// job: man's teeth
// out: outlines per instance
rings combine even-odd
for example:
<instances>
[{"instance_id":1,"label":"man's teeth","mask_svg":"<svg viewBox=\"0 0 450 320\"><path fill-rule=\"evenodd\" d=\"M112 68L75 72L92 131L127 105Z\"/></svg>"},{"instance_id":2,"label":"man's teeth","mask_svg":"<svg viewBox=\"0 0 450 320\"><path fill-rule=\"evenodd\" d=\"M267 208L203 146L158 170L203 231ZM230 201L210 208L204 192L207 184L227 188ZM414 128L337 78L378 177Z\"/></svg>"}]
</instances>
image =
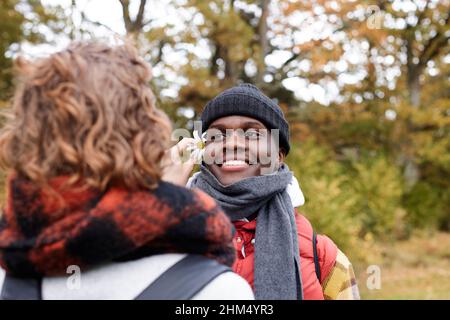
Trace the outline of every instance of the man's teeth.
<instances>
[{"instance_id":1,"label":"man's teeth","mask_svg":"<svg viewBox=\"0 0 450 320\"><path fill-rule=\"evenodd\" d=\"M248 164L244 161L240 160L227 160L229 161L225 161L222 166L244 166Z\"/></svg>"}]
</instances>

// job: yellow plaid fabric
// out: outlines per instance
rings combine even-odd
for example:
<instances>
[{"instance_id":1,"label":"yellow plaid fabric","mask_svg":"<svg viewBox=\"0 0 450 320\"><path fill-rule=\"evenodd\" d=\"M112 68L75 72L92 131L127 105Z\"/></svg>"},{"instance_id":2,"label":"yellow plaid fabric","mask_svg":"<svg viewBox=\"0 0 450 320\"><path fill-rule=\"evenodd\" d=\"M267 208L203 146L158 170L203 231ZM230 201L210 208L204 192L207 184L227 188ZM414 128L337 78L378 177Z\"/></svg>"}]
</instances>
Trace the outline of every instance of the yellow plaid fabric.
<instances>
[{"instance_id":1,"label":"yellow plaid fabric","mask_svg":"<svg viewBox=\"0 0 450 320\"><path fill-rule=\"evenodd\" d=\"M360 298L359 291L357 285L355 276L352 265L347 257L339 249L338 252L335 265L328 276L322 284L325 300L359 300Z\"/></svg>"}]
</instances>

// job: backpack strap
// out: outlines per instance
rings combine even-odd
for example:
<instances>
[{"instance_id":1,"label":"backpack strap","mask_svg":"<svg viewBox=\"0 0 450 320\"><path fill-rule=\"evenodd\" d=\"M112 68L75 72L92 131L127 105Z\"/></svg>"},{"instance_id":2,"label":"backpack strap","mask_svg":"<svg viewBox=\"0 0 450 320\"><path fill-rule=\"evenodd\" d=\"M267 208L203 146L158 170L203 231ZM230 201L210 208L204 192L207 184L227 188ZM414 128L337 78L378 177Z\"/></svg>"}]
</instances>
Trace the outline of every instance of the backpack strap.
<instances>
[{"instance_id":1,"label":"backpack strap","mask_svg":"<svg viewBox=\"0 0 450 320\"><path fill-rule=\"evenodd\" d=\"M232 271L229 267L222 265L215 261L199 255L188 255L182 259L166 271L143 291L135 300L186 300L190 299L203 289L209 283L222 273ZM2 291L0 296L0 300L42 300L41 288L42 280L29 278L17 278L7 274L4 280Z\"/></svg>"},{"instance_id":2,"label":"backpack strap","mask_svg":"<svg viewBox=\"0 0 450 320\"><path fill-rule=\"evenodd\" d=\"M144 290L135 300L186 300L190 299L203 289L209 283L221 274L230 271L230 268L215 261L200 255L188 255L167 270Z\"/></svg>"},{"instance_id":3,"label":"backpack strap","mask_svg":"<svg viewBox=\"0 0 450 320\"><path fill-rule=\"evenodd\" d=\"M19 278L6 274L4 280L2 289L0 297L0 300L42 300L41 289L41 279L27 278Z\"/></svg>"},{"instance_id":4,"label":"backpack strap","mask_svg":"<svg viewBox=\"0 0 450 320\"><path fill-rule=\"evenodd\" d=\"M313 246L313 250L315 269L316 275L319 281L320 284L321 280L321 272L320 267L317 250L317 236L315 231L313 231L313 241L312 239Z\"/></svg>"}]
</instances>

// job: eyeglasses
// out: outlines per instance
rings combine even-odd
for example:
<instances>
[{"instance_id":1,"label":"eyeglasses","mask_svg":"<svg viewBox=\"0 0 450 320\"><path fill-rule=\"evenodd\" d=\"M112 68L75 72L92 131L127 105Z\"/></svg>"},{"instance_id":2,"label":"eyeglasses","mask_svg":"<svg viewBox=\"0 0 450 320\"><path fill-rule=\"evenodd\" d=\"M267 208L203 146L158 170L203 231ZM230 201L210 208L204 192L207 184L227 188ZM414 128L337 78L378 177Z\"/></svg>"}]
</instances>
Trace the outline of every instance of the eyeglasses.
<instances>
[{"instance_id":1,"label":"eyeglasses","mask_svg":"<svg viewBox=\"0 0 450 320\"><path fill-rule=\"evenodd\" d=\"M243 129L227 129L224 131L215 128L207 130L206 135L206 143L221 142L225 141L227 139L232 138L235 131L239 138L242 138L246 140L251 140L256 141L262 138L267 137L267 129L248 129L244 131Z\"/></svg>"}]
</instances>

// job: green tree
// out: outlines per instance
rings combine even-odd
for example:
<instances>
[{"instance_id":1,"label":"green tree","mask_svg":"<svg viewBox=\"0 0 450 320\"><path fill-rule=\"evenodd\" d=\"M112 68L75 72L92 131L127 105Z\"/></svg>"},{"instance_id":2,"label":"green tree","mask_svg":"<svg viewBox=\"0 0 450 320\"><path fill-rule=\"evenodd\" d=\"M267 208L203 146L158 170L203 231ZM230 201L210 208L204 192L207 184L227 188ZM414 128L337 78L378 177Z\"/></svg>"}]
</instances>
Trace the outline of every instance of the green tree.
<instances>
[{"instance_id":1,"label":"green tree","mask_svg":"<svg viewBox=\"0 0 450 320\"><path fill-rule=\"evenodd\" d=\"M26 42L33 43L51 42L49 34L61 32L65 29L65 22L67 18L63 20L64 15L60 6L44 6L40 0L3 0L0 4L0 100L5 100L11 96L13 84L12 59L14 54L20 52L21 45Z\"/></svg>"}]
</instances>

